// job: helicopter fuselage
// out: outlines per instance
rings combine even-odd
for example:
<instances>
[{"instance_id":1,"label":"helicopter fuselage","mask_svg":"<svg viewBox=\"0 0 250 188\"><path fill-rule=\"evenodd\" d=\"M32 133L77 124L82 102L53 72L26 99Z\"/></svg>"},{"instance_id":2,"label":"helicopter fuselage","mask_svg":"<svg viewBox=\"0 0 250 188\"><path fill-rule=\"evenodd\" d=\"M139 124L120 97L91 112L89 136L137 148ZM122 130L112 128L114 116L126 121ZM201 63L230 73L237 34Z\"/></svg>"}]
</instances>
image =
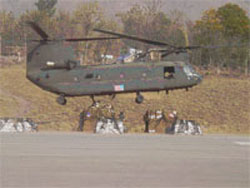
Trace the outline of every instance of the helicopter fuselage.
<instances>
[{"instance_id":1,"label":"helicopter fuselage","mask_svg":"<svg viewBox=\"0 0 250 188\"><path fill-rule=\"evenodd\" d=\"M169 90L192 87L200 83L202 78L199 74L194 71L190 65L185 63L182 61L168 61L121 63L93 65L82 66L77 62L71 50L60 45L50 44L40 44L28 54L27 71L27 78L42 89L64 96L72 96L70 97L88 95L92 96L99 95L108 95L120 93L136 92Z\"/></svg>"},{"instance_id":2,"label":"helicopter fuselage","mask_svg":"<svg viewBox=\"0 0 250 188\"><path fill-rule=\"evenodd\" d=\"M182 62L167 62L161 62L148 63L141 62L126 64L118 64L91 66L81 66L71 69L60 67L54 69L46 68L35 71L28 74L28 78L34 83L43 89L59 94L63 94L66 96L96 95L142 91L152 91L169 90L181 88L188 88L198 84L201 80L201 78L198 74L188 75L185 73L183 69L186 65Z\"/></svg>"}]
</instances>

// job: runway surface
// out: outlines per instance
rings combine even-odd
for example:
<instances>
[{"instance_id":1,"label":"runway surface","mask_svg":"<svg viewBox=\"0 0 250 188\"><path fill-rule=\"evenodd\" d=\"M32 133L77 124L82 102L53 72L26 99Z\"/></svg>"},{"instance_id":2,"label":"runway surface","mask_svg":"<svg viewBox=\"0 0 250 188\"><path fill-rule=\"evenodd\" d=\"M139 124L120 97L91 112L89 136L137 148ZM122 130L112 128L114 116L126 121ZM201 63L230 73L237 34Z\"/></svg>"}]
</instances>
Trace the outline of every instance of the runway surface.
<instances>
[{"instance_id":1,"label":"runway surface","mask_svg":"<svg viewBox=\"0 0 250 188\"><path fill-rule=\"evenodd\" d=\"M37 188L44 187L87 187L91 188L96 187L102 187L106 188L117 187L122 187L126 188L131 187L163 187L191 187L227 187L250 187L250 141L249 137L217 135L193 136L151 135L142 134L140 135L100 135L77 133L44 133L11 134L0 134L0 187L6 188L7 187Z\"/></svg>"}]
</instances>

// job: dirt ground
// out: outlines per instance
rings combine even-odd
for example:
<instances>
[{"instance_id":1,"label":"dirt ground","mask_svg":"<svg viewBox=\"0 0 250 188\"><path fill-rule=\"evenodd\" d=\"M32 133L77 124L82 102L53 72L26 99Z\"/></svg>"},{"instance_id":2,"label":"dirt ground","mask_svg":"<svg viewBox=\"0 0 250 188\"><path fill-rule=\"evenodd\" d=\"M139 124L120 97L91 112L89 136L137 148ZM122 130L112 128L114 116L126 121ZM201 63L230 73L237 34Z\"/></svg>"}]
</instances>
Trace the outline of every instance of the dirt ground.
<instances>
[{"instance_id":1,"label":"dirt ground","mask_svg":"<svg viewBox=\"0 0 250 188\"><path fill-rule=\"evenodd\" d=\"M143 116L148 109L153 110L162 109L167 114L176 109L181 119L185 119L194 120L201 125L205 133L233 133L248 134L250 125L250 81L249 77L233 77L209 75L204 77L203 82L199 85L191 89L187 92L184 90L176 90L171 92L167 96L165 92L155 93L143 93L145 99L143 103L139 105L134 102L135 98L135 94L123 94L117 95L115 99L111 100L108 96L100 97L96 97L96 99L113 105L117 113L123 111L125 114L125 124L128 128L128 132L144 132L144 125ZM79 113L84 109L91 105L91 99L87 97L68 98L68 102L66 106L61 106L56 103L56 95L44 91L34 85L25 78L25 65L13 65L13 66L2 68L0 70L0 117L28 117L39 123L40 130L59 130L68 131L75 130L78 125L79 117Z\"/></svg>"}]
</instances>

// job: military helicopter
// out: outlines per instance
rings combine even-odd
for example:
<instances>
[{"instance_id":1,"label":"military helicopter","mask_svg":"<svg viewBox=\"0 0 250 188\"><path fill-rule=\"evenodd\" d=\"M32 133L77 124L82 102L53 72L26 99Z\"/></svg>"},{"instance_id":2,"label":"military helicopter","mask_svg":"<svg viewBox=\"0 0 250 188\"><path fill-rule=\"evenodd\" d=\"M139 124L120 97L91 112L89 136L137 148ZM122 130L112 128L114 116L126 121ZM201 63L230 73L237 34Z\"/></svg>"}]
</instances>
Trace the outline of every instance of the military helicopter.
<instances>
[{"instance_id":1,"label":"military helicopter","mask_svg":"<svg viewBox=\"0 0 250 188\"><path fill-rule=\"evenodd\" d=\"M139 104L143 102L144 98L140 92L157 91L165 90L167 94L169 90L180 89L187 89L199 84L202 80L202 76L195 71L190 64L179 59L179 54L185 52L189 49L198 48L197 46L183 47L178 47L170 45L166 43L118 33L97 29L95 31L117 36L115 37L106 37L71 39L50 39L48 35L34 22L26 22L41 38L40 40L31 40L39 43L28 53L27 62L27 67L26 76L30 81L42 89L59 95L56 101L61 105L65 105L67 101L65 97L90 96L94 103L94 96L103 95L110 95L114 98L116 94L123 93L129 93L136 92L135 102ZM64 46L59 42L63 41L72 42L100 40L120 39L121 38L133 40L155 45L168 47L159 49L151 49L144 53L134 54L132 63L123 62L110 64L90 65L80 65L76 58L72 49ZM171 57L172 54L174 58L171 60L163 60L162 57Z\"/></svg>"}]
</instances>

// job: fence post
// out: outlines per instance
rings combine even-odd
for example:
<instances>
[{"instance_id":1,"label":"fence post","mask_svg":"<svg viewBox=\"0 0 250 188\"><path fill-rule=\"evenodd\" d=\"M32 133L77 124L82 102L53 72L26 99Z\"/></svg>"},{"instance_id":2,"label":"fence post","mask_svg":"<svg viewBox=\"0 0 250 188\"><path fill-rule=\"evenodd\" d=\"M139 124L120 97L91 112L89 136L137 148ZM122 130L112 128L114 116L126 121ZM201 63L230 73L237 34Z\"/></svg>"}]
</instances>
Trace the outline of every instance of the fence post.
<instances>
[{"instance_id":1,"label":"fence post","mask_svg":"<svg viewBox=\"0 0 250 188\"><path fill-rule=\"evenodd\" d=\"M2 39L0 34L0 57L2 54Z\"/></svg>"},{"instance_id":2,"label":"fence post","mask_svg":"<svg viewBox=\"0 0 250 188\"><path fill-rule=\"evenodd\" d=\"M26 32L24 38L25 36L24 52L25 50L24 55L24 59L25 63L24 61L25 65L27 62L27 55L28 51L27 46L27 35Z\"/></svg>"},{"instance_id":3,"label":"fence post","mask_svg":"<svg viewBox=\"0 0 250 188\"><path fill-rule=\"evenodd\" d=\"M248 52L245 62L245 75L247 76L249 73L249 67L250 55L250 51L248 48Z\"/></svg>"}]
</instances>

